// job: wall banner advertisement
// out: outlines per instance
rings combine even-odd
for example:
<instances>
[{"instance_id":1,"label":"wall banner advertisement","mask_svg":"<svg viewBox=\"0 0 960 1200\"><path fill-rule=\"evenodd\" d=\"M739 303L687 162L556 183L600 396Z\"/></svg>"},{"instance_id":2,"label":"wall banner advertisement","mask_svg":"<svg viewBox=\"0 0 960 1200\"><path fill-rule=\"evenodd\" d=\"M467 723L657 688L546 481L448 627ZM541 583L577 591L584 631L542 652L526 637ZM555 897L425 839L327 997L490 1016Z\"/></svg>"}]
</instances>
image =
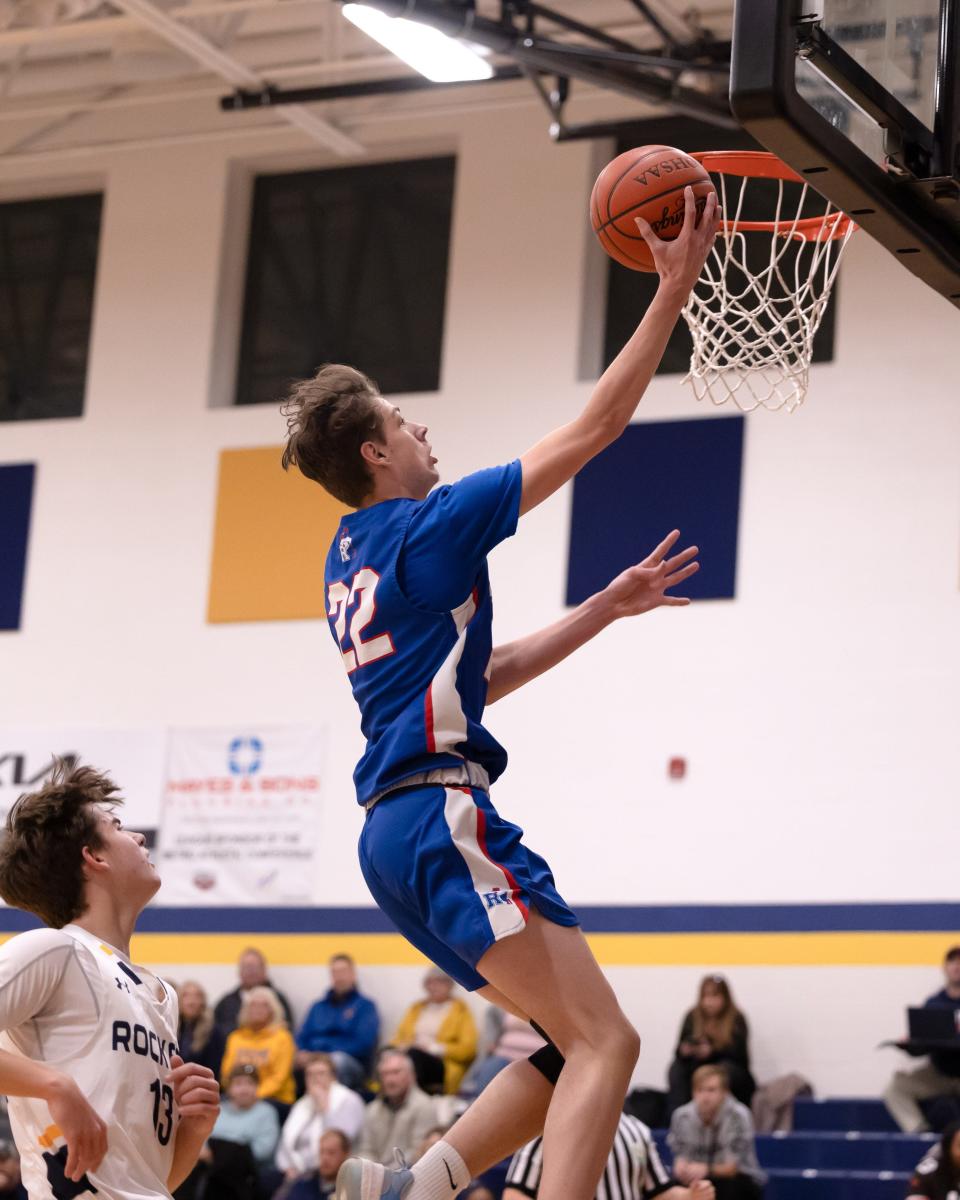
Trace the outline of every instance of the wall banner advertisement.
<instances>
[{"instance_id":1,"label":"wall banner advertisement","mask_svg":"<svg viewBox=\"0 0 960 1200\"><path fill-rule=\"evenodd\" d=\"M183 729L170 731L158 859L163 886L157 901L165 905L232 905L241 906L300 905L313 903L319 856L320 800L325 731L316 726L226 729Z\"/></svg>"}]
</instances>

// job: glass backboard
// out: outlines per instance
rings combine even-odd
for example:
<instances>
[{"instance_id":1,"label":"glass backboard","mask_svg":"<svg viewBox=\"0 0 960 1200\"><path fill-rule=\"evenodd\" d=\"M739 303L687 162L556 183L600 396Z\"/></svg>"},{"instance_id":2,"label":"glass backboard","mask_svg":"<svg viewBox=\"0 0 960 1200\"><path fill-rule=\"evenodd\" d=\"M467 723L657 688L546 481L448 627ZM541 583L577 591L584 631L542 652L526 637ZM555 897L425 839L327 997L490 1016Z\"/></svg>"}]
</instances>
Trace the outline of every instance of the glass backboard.
<instances>
[{"instance_id":1,"label":"glass backboard","mask_svg":"<svg viewBox=\"0 0 960 1200\"><path fill-rule=\"evenodd\" d=\"M960 306L960 0L736 0L731 78L731 105L744 127L879 240L909 268L947 298Z\"/></svg>"}]
</instances>

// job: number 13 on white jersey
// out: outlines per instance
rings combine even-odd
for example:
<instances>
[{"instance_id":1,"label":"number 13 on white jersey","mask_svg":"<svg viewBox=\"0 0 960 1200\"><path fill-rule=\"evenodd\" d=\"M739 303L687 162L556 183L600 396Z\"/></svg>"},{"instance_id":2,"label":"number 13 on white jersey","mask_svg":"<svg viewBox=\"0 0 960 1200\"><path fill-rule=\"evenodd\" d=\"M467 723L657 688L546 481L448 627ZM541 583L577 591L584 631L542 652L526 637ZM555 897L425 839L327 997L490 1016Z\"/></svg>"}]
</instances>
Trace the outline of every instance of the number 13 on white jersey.
<instances>
[{"instance_id":1,"label":"number 13 on white jersey","mask_svg":"<svg viewBox=\"0 0 960 1200\"><path fill-rule=\"evenodd\" d=\"M328 611L330 618L334 618L334 627L345 667L348 674L363 666L394 653L395 649L389 633L381 634L367 641L362 641L361 634L374 618L376 611L375 592L380 580L379 574L371 568L365 567L355 573L349 590L345 582L338 581L328 586ZM358 599L358 605L350 621L349 638L352 648L344 648L348 608Z\"/></svg>"}]
</instances>

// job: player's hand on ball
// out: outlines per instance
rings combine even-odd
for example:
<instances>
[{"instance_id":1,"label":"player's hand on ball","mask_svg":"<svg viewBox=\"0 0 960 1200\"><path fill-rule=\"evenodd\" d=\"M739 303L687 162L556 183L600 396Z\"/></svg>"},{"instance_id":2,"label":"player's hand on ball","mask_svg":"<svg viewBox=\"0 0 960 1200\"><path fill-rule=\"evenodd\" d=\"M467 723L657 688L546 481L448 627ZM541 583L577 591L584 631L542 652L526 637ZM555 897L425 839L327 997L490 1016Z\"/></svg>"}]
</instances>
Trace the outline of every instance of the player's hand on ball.
<instances>
[{"instance_id":1,"label":"player's hand on ball","mask_svg":"<svg viewBox=\"0 0 960 1200\"><path fill-rule=\"evenodd\" d=\"M640 614L662 606L681 606L691 603L687 597L666 594L668 590L680 585L700 568L695 560L699 548L691 546L672 556L667 556L679 538L680 532L674 529L657 547L654 551L638 564L625 570L609 584L602 594L611 607L615 618Z\"/></svg>"},{"instance_id":2,"label":"player's hand on ball","mask_svg":"<svg viewBox=\"0 0 960 1200\"><path fill-rule=\"evenodd\" d=\"M79 1182L87 1172L96 1170L107 1152L107 1127L73 1080L64 1076L57 1086L55 1094L46 1099L52 1120L59 1129L67 1144L67 1157L64 1170L66 1177L74 1182Z\"/></svg>"},{"instance_id":3,"label":"player's hand on ball","mask_svg":"<svg viewBox=\"0 0 960 1200\"><path fill-rule=\"evenodd\" d=\"M182 1123L189 1123L194 1129L209 1132L215 1123L220 1111L220 1095L218 1082L214 1074L209 1068L196 1063L186 1062L178 1055L171 1055L171 1069L166 1081L173 1087L175 1103Z\"/></svg>"},{"instance_id":4,"label":"player's hand on ball","mask_svg":"<svg viewBox=\"0 0 960 1200\"><path fill-rule=\"evenodd\" d=\"M696 204L693 189L688 186L684 190L684 220L680 234L673 240L662 240L644 218L636 218L635 222L651 253L654 263L663 283L688 293L693 287L711 250L720 227L720 213L716 191L707 196L699 225L696 220Z\"/></svg>"},{"instance_id":5,"label":"player's hand on ball","mask_svg":"<svg viewBox=\"0 0 960 1200\"><path fill-rule=\"evenodd\" d=\"M716 1192L714 1184L708 1179L702 1179L693 1183L690 1189L693 1200L714 1200Z\"/></svg>"}]
</instances>

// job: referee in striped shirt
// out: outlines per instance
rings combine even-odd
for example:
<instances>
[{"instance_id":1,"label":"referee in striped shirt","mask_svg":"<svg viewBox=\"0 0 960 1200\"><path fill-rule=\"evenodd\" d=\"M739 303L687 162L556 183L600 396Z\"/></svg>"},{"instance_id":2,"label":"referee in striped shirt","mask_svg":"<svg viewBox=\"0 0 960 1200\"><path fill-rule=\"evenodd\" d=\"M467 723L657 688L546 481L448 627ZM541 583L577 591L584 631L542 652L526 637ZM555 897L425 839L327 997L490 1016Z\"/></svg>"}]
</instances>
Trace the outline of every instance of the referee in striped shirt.
<instances>
[{"instance_id":1,"label":"referee in striped shirt","mask_svg":"<svg viewBox=\"0 0 960 1200\"><path fill-rule=\"evenodd\" d=\"M621 1113L611 1152L596 1192L596 1200L651 1200L654 1196L666 1200L714 1200L715 1190L710 1180L700 1180L688 1187L681 1184L665 1170L648 1127L634 1117ZM536 1200L542 1172L542 1136L524 1145L513 1157L508 1170L502 1200Z\"/></svg>"}]
</instances>

